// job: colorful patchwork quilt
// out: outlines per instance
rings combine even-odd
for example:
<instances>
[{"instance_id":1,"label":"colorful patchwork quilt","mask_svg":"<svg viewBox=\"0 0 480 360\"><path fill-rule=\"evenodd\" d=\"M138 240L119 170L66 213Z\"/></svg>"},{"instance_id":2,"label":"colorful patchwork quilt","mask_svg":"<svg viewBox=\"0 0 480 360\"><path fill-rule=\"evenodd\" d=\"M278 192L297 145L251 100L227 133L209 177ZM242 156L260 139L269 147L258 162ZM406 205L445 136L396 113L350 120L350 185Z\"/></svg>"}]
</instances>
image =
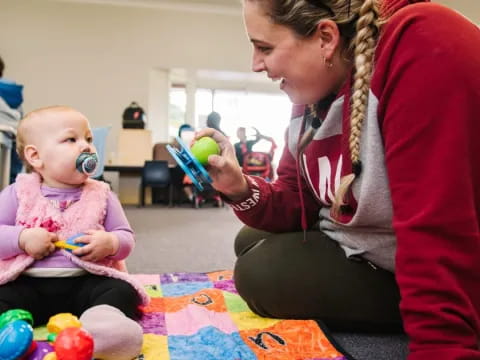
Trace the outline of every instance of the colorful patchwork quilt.
<instances>
[{"instance_id":1,"label":"colorful patchwork quilt","mask_svg":"<svg viewBox=\"0 0 480 360\"><path fill-rule=\"evenodd\" d=\"M142 354L136 360L321 360L346 360L351 358L337 349L329 340L317 323L312 320L287 320L263 318L254 314L240 297L235 288L231 270L208 273L188 273L142 274L134 275L145 287L151 298L150 304L143 308L144 314L141 323L144 330L144 342ZM39 340L46 338L47 333L45 328L36 328L34 337ZM50 346L45 352L52 351Z\"/></svg>"},{"instance_id":2,"label":"colorful patchwork quilt","mask_svg":"<svg viewBox=\"0 0 480 360\"><path fill-rule=\"evenodd\" d=\"M305 320L284 320L263 318L252 313L235 289L231 271L208 273L170 273L159 275L134 275L143 283L151 297L151 302L144 310L145 314L141 323L145 332L144 353L137 360L252 360L256 359L269 360L344 360L348 358L335 348L315 321Z\"/></svg>"}]
</instances>

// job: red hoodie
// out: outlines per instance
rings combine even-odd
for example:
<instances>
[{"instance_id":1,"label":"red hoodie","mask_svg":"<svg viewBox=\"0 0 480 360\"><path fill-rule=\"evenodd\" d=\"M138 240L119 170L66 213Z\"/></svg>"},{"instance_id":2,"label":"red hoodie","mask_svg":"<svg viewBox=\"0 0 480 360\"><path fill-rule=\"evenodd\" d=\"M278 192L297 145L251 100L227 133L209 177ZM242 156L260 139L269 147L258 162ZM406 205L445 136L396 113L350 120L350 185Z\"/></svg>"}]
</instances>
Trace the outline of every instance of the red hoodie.
<instances>
[{"instance_id":1,"label":"red hoodie","mask_svg":"<svg viewBox=\"0 0 480 360\"><path fill-rule=\"evenodd\" d=\"M348 149L350 84L346 85L331 105L313 140L301 155L297 153L297 142L305 126L302 107L295 106L287 135L287 143L278 170L278 179L270 184L259 178L249 177L251 192L249 197L232 205L238 217L249 226L273 232L301 230L303 208L306 225L311 226L318 222L320 229L341 245L347 256L358 254L384 268L395 272L402 299L400 305L406 331L411 340L409 360L480 360L479 339L480 325L480 30L461 15L442 6L424 1L390 0L384 9L391 17L383 29L376 51L367 116L362 129L360 154L363 167L362 175L354 182L349 206L352 210L337 222L330 215L330 206L341 175L351 172L350 154Z\"/></svg>"}]
</instances>

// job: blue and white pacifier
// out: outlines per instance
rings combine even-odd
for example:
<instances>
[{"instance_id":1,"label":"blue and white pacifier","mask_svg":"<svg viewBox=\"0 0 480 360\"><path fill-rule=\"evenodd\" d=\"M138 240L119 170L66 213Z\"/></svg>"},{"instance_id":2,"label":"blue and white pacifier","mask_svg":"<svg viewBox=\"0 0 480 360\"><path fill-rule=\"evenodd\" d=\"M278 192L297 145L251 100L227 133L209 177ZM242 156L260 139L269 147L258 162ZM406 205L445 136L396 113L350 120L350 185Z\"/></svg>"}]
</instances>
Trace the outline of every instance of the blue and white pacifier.
<instances>
[{"instance_id":1,"label":"blue and white pacifier","mask_svg":"<svg viewBox=\"0 0 480 360\"><path fill-rule=\"evenodd\" d=\"M192 181L193 183L199 191L204 191L204 184L209 183L213 181L204 167L193 155L190 150L179 137L175 137L177 141L180 146L180 151L169 145L165 146L169 152L182 169Z\"/></svg>"},{"instance_id":2,"label":"blue and white pacifier","mask_svg":"<svg viewBox=\"0 0 480 360\"><path fill-rule=\"evenodd\" d=\"M97 168L99 162L98 157L96 153L92 153L82 152L78 157L76 161L76 169L80 172L90 176L94 174Z\"/></svg>"}]
</instances>

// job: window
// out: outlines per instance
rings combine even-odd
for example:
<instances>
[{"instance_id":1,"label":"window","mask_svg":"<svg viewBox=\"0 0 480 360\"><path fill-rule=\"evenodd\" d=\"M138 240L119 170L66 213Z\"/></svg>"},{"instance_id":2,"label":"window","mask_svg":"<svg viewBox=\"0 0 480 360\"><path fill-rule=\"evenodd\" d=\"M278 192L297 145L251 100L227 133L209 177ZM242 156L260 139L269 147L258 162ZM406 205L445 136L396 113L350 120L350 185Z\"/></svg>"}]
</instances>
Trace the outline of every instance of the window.
<instances>
[{"instance_id":1,"label":"window","mask_svg":"<svg viewBox=\"0 0 480 360\"><path fill-rule=\"evenodd\" d=\"M276 94L230 90L198 88L195 94L195 128L201 128L206 126L206 119L209 113L216 110L221 116L220 128L229 136L231 143L237 142L236 132L238 127L245 127L247 131L247 137L253 138L255 134L253 127L257 128L262 134L273 138L277 146L273 162L277 165L284 146L284 134L290 119L292 105L287 96L283 94ZM185 87L179 86L173 86L170 91L169 126L169 136L173 137L177 136L178 128L186 122L185 114L187 97ZM271 144L263 139L254 146L253 151L269 152Z\"/></svg>"},{"instance_id":2,"label":"window","mask_svg":"<svg viewBox=\"0 0 480 360\"><path fill-rule=\"evenodd\" d=\"M255 133L253 127L257 128L262 134L272 137L276 141L277 147L273 162L277 165L284 146L284 134L290 119L292 105L287 96L283 94L275 94L225 90L198 89L196 95L196 119L197 127L204 127L206 123L206 118L211 111L217 111L221 116L221 128L229 137L232 143L237 142L236 132L238 127L246 127L248 136L252 137ZM263 140L255 145L254 150L257 151L268 152L270 148L270 143Z\"/></svg>"},{"instance_id":3,"label":"window","mask_svg":"<svg viewBox=\"0 0 480 360\"><path fill-rule=\"evenodd\" d=\"M169 95L169 136L174 137L178 135L178 130L181 125L185 123L186 103L186 91L184 87L171 87Z\"/></svg>"},{"instance_id":4,"label":"window","mask_svg":"<svg viewBox=\"0 0 480 360\"><path fill-rule=\"evenodd\" d=\"M195 128L201 128L206 126L206 119L209 113L213 112L213 95L216 90L208 89L203 89L201 88L196 90L195 99Z\"/></svg>"}]
</instances>

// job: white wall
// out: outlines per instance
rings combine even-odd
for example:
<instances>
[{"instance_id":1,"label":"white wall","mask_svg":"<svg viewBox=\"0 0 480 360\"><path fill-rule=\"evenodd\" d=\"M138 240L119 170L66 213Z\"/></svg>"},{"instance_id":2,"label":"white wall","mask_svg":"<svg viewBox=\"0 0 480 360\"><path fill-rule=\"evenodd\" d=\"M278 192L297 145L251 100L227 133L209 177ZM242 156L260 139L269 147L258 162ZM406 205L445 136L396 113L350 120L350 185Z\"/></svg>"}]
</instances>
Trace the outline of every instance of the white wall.
<instances>
[{"instance_id":1,"label":"white wall","mask_svg":"<svg viewBox=\"0 0 480 360\"><path fill-rule=\"evenodd\" d=\"M251 47L244 33L241 15L184 12L168 10L37 0L0 0L0 53L7 65L5 76L25 85L25 111L52 104L67 104L77 108L88 116L94 126L113 124L113 133L108 144L110 151L115 147L115 133L121 126L121 116L123 109L134 99L146 107L148 103L152 68L216 69L249 72Z\"/></svg>"},{"instance_id":2,"label":"white wall","mask_svg":"<svg viewBox=\"0 0 480 360\"><path fill-rule=\"evenodd\" d=\"M480 0L431 0L434 2L439 3L456 10L463 14L471 20L477 24L480 24ZM454 29L451 30L454 31Z\"/></svg>"}]
</instances>

